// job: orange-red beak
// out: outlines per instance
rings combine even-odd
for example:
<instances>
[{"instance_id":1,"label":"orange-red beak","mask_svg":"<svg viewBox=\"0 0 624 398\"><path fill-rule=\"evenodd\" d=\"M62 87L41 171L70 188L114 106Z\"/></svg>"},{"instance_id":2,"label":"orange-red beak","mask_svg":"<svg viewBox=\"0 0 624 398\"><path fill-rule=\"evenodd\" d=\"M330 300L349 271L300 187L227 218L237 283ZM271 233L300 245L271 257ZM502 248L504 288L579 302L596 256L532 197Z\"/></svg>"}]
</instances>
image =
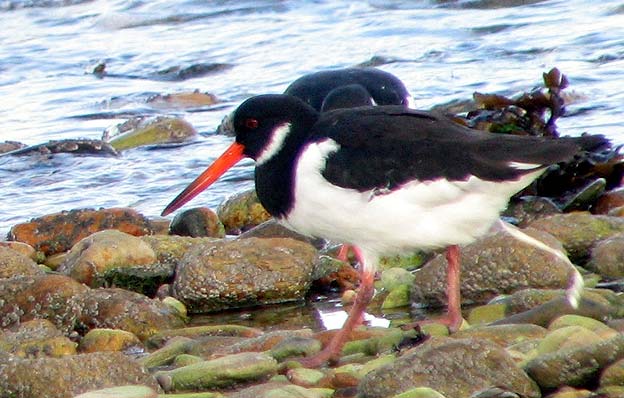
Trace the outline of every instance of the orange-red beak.
<instances>
[{"instance_id":1,"label":"orange-red beak","mask_svg":"<svg viewBox=\"0 0 624 398\"><path fill-rule=\"evenodd\" d=\"M179 208L192 199L212 184L223 174L230 168L244 157L243 151L245 147L241 144L234 142L220 157L189 185L164 209L161 215L166 216Z\"/></svg>"}]
</instances>

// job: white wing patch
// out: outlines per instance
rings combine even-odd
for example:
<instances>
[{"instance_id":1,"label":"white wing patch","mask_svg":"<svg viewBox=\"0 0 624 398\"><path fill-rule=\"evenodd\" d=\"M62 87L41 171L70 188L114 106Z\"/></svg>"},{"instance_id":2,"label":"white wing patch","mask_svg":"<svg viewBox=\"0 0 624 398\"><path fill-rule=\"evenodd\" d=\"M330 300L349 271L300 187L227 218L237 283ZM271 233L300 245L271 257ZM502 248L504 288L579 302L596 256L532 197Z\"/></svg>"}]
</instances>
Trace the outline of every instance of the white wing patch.
<instances>
[{"instance_id":1,"label":"white wing patch","mask_svg":"<svg viewBox=\"0 0 624 398\"><path fill-rule=\"evenodd\" d=\"M285 140L289 133L290 133L291 125L290 123L285 123L276 127L273 131L271 135L270 139L265 147L256 160L256 164L260 165L270 159L282 149Z\"/></svg>"},{"instance_id":2,"label":"white wing patch","mask_svg":"<svg viewBox=\"0 0 624 398\"><path fill-rule=\"evenodd\" d=\"M529 170L536 169L542 167L542 165L540 164L523 163L519 162L509 162L508 165L513 168L521 170Z\"/></svg>"}]
</instances>

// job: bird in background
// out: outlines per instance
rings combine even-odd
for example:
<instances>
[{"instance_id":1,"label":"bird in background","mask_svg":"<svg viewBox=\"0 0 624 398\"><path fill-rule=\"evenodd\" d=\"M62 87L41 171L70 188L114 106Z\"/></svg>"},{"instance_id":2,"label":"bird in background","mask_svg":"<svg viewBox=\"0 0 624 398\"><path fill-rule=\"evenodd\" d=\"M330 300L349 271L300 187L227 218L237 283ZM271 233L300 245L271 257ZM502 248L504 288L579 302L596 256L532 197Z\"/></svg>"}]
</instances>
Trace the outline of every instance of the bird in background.
<instances>
[{"instance_id":1,"label":"bird in background","mask_svg":"<svg viewBox=\"0 0 624 398\"><path fill-rule=\"evenodd\" d=\"M580 151L593 149L609 144L603 136L552 139L539 137L492 134L467 128L436 112L419 111L400 105L357 106L319 112L324 101L315 101L319 111L307 100L288 94L257 95L243 102L224 123L223 128L235 133L235 140L224 153L166 207L163 216L173 212L212 184L228 169L246 156L256 160L255 181L258 198L267 211L286 227L302 234L354 245L360 263L361 281L356 298L343 327L319 354L300 360L305 366L318 366L337 357L352 330L359 322L374 293L373 280L380 256L412 251L416 249L431 250L447 248L449 309L446 322L452 330L461 324L459 293L459 245L469 244L486 233L498 220L510 197L540 176L550 164L571 160ZM541 246L557 255L553 250L518 231L509 229L515 236ZM582 281L575 272L570 295L577 294Z\"/></svg>"}]
</instances>

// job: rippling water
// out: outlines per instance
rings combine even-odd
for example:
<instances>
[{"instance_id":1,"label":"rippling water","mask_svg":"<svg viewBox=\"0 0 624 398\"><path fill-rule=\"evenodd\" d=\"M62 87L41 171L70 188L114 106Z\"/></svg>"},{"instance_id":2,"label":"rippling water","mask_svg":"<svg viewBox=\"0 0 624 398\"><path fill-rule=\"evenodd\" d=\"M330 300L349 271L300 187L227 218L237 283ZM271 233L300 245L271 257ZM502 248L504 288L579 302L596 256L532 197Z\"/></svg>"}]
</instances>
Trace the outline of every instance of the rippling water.
<instances>
[{"instance_id":1,"label":"rippling water","mask_svg":"<svg viewBox=\"0 0 624 398\"><path fill-rule=\"evenodd\" d=\"M492 1L282 1L76 1L66 0L0 1L0 141L15 140L31 145L58 138L100 138L104 129L127 119L130 115L167 113L184 117L202 133L192 145L163 148L143 148L124 152L121 158L85 157L66 155L0 158L0 234L12 225L48 213L83 207L132 206L150 217L156 214L229 143L230 138L213 134L222 117L248 96L268 92L280 92L299 75L323 69L350 66L381 56L388 61L379 67L401 77L422 109L454 99L468 99L474 91L514 94L540 84L542 72L556 66L569 76L577 102L568 107L569 115L558 123L563 134L602 133L624 144L624 8L619 1ZM196 90L216 94L223 103L190 110L160 110L145 103L151 95ZM193 202L214 207L229 193L252 184L251 162L243 163ZM186 67L197 64L222 64L227 65L201 77L183 80L163 80L157 72L173 67ZM105 63L107 75L99 77L91 72L99 63Z\"/></svg>"}]
</instances>

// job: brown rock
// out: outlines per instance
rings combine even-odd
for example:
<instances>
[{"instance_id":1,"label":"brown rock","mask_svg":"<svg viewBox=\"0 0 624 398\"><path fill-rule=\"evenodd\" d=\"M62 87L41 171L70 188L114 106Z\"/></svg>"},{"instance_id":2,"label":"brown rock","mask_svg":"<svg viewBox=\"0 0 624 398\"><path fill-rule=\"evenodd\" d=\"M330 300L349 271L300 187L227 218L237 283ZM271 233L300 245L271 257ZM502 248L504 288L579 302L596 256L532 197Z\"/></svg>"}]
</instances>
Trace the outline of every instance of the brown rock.
<instances>
[{"instance_id":1,"label":"brown rock","mask_svg":"<svg viewBox=\"0 0 624 398\"><path fill-rule=\"evenodd\" d=\"M37 258L37 254L34 248L26 243L13 241L0 241L0 247L6 247L12 249L33 260L35 262Z\"/></svg>"},{"instance_id":2,"label":"brown rock","mask_svg":"<svg viewBox=\"0 0 624 398\"><path fill-rule=\"evenodd\" d=\"M17 359L4 356L0 356L0 391L7 397L34 398L71 398L81 393L102 388L133 384L138 384L148 386L158 391L159 387L153 378L136 362L121 353L113 352L74 355L61 358Z\"/></svg>"},{"instance_id":3,"label":"brown rock","mask_svg":"<svg viewBox=\"0 0 624 398\"><path fill-rule=\"evenodd\" d=\"M53 324L65 334L73 330L74 324L80 312L80 308L73 302L76 296L90 289L89 288L64 275L42 275L31 277L16 277L8 279L0 279L0 326L4 328L37 318L50 320Z\"/></svg>"},{"instance_id":4,"label":"brown rock","mask_svg":"<svg viewBox=\"0 0 624 398\"><path fill-rule=\"evenodd\" d=\"M269 220L271 216L260 203L254 188L237 193L231 196L218 207L217 212L219 218L224 225L226 234L238 234L260 224L265 221Z\"/></svg>"},{"instance_id":5,"label":"brown rock","mask_svg":"<svg viewBox=\"0 0 624 398\"><path fill-rule=\"evenodd\" d=\"M74 355L76 352L76 344L63 335L50 321L42 319L36 319L20 324L14 332L6 331L0 338L0 349L21 358L58 357L69 355Z\"/></svg>"},{"instance_id":6,"label":"brown rock","mask_svg":"<svg viewBox=\"0 0 624 398\"><path fill-rule=\"evenodd\" d=\"M0 246L0 278L10 278L14 276L32 276L43 275L44 272L34 261L20 253L8 247Z\"/></svg>"},{"instance_id":7,"label":"brown rock","mask_svg":"<svg viewBox=\"0 0 624 398\"><path fill-rule=\"evenodd\" d=\"M618 234L596 243L591 252L590 261L586 264L586 268L599 274L606 279L618 279L624 277L624 234Z\"/></svg>"},{"instance_id":8,"label":"brown rock","mask_svg":"<svg viewBox=\"0 0 624 398\"><path fill-rule=\"evenodd\" d=\"M608 214L612 210L624 206L624 188L620 187L604 193L600 196L592 210L593 214Z\"/></svg>"},{"instance_id":9,"label":"brown rock","mask_svg":"<svg viewBox=\"0 0 624 398\"><path fill-rule=\"evenodd\" d=\"M546 288L566 288L571 269L569 264L549 253L513 238L504 231L482 238L474 243L461 248L461 294L464 301L474 303L484 303L501 294L508 294L527 287ZM412 300L440 307L446 303L446 272L447 262L444 255L438 255L417 271L412 293ZM524 231L556 249L562 249L553 237L540 231L528 229Z\"/></svg>"},{"instance_id":10,"label":"brown rock","mask_svg":"<svg viewBox=\"0 0 624 398\"><path fill-rule=\"evenodd\" d=\"M528 226L550 233L562 243L573 263L584 262L589 256L590 250L597 242L622 232L624 232L624 219L617 217L598 215L593 215L587 212L573 212L559 215L555 215L535 220Z\"/></svg>"},{"instance_id":11,"label":"brown rock","mask_svg":"<svg viewBox=\"0 0 624 398\"><path fill-rule=\"evenodd\" d=\"M205 207L199 207L186 210L177 214L172 221L169 229L171 234L175 235L195 237L210 237L223 238L225 235L224 226L220 221L216 213L210 209Z\"/></svg>"},{"instance_id":12,"label":"brown rock","mask_svg":"<svg viewBox=\"0 0 624 398\"><path fill-rule=\"evenodd\" d=\"M189 313L207 312L225 309L284 302L302 299L310 285L316 255L316 251L311 245L291 239L263 239L252 238L240 240L217 242L195 245L180 262L172 288L173 295L187 306Z\"/></svg>"},{"instance_id":13,"label":"brown rock","mask_svg":"<svg viewBox=\"0 0 624 398\"><path fill-rule=\"evenodd\" d=\"M117 230L105 230L94 233L75 244L57 271L67 274L78 281L93 287L102 286L103 282L101 278L106 270L122 267L145 266L156 262L156 255L150 246L137 237Z\"/></svg>"},{"instance_id":14,"label":"brown rock","mask_svg":"<svg viewBox=\"0 0 624 398\"><path fill-rule=\"evenodd\" d=\"M109 329L92 329L82 338L78 347L79 351L85 353L107 351L123 351L133 347L142 347L142 344L138 338L133 334L125 330Z\"/></svg>"},{"instance_id":15,"label":"brown rock","mask_svg":"<svg viewBox=\"0 0 624 398\"><path fill-rule=\"evenodd\" d=\"M16 225L11 228L8 236L9 240L24 242L48 255L67 251L80 240L96 232L107 229L116 229L137 236L151 233L151 228L148 220L143 216L131 208L111 208L98 210L86 209L66 211L56 213L33 219L29 222Z\"/></svg>"},{"instance_id":16,"label":"brown rock","mask_svg":"<svg viewBox=\"0 0 624 398\"><path fill-rule=\"evenodd\" d=\"M9 152L26 147L26 145L22 143L15 141L5 141L0 143L0 154Z\"/></svg>"},{"instance_id":17,"label":"brown rock","mask_svg":"<svg viewBox=\"0 0 624 398\"><path fill-rule=\"evenodd\" d=\"M465 398L478 391L495 386L514 392L523 397L541 397L540 391L535 384L514 362L507 352L500 346L487 340L435 338L411 350L393 363L381 367L365 375L358 388L358 398L386 398L416 387L429 387L440 392L447 398Z\"/></svg>"},{"instance_id":18,"label":"brown rock","mask_svg":"<svg viewBox=\"0 0 624 398\"><path fill-rule=\"evenodd\" d=\"M79 319L81 327L87 330L98 328L108 328L125 330L134 334L142 341L157 333L159 330L176 328L183 326L184 322L178 313L169 306L158 300L154 300L140 294L116 288L109 289L90 289L74 299L82 310Z\"/></svg>"}]
</instances>

